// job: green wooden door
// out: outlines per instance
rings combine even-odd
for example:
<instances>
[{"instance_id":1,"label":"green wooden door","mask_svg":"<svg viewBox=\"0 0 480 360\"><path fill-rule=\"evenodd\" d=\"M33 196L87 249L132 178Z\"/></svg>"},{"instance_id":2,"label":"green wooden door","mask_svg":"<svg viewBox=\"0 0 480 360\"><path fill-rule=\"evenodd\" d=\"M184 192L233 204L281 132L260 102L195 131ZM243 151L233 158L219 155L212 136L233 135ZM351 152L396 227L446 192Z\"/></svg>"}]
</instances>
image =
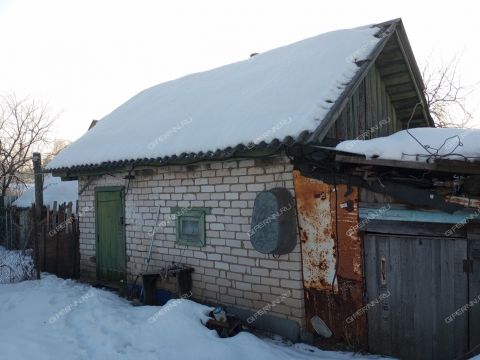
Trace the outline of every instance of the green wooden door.
<instances>
[{"instance_id":1,"label":"green wooden door","mask_svg":"<svg viewBox=\"0 0 480 360\"><path fill-rule=\"evenodd\" d=\"M97 279L108 282L118 282L125 278L125 243L123 219L124 214L123 187L107 187L103 188L97 188L96 193L96 249Z\"/></svg>"}]
</instances>

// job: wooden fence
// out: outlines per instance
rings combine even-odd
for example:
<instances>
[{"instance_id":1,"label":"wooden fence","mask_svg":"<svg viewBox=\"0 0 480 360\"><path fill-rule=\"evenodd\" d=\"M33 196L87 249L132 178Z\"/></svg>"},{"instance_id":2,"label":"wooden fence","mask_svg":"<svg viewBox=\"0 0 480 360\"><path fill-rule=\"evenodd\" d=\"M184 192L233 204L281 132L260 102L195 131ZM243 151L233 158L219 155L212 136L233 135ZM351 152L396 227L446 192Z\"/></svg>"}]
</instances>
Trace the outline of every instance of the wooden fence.
<instances>
[{"instance_id":1,"label":"wooden fence","mask_svg":"<svg viewBox=\"0 0 480 360\"><path fill-rule=\"evenodd\" d=\"M72 203L58 205L55 201L52 208L48 207L44 207L42 213L42 221L36 224L33 207L29 213L34 221L31 244L34 246L37 239L38 251L34 251L37 257L36 262L37 266L42 270L64 278L79 278L79 233L78 218L74 213Z\"/></svg>"}]
</instances>

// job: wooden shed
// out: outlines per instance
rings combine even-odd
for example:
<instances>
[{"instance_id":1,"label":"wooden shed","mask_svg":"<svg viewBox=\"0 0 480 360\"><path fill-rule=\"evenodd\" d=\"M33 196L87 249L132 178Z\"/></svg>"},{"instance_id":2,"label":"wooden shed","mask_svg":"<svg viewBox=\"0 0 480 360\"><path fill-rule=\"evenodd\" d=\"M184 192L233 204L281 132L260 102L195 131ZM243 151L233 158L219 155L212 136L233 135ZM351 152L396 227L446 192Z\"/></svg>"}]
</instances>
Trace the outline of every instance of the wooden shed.
<instances>
[{"instance_id":1,"label":"wooden shed","mask_svg":"<svg viewBox=\"0 0 480 360\"><path fill-rule=\"evenodd\" d=\"M340 152L336 149L316 148L310 155L322 161L297 161L296 185L297 201L302 241L307 318L317 314L331 327L334 334L345 342L367 348L372 352L408 359L448 359L465 358L479 353L480 333L480 265L480 211L477 184L480 173L480 165L472 162L449 160L437 155L427 162L368 159L364 156Z\"/></svg>"}]
</instances>

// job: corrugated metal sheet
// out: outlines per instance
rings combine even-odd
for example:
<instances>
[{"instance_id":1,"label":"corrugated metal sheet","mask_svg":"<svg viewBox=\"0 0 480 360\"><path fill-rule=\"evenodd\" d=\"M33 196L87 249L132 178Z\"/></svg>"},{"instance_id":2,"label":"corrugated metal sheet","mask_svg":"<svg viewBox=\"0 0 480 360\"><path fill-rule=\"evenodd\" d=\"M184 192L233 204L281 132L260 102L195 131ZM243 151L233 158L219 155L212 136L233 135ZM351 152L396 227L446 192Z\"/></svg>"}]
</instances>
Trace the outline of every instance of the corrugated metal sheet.
<instances>
[{"instance_id":1,"label":"corrugated metal sheet","mask_svg":"<svg viewBox=\"0 0 480 360\"><path fill-rule=\"evenodd\" d=\"M237 157L241 158L245 156L250 157L265 157L278 154L284 151L285 147L290 147L297 145L305 144L307 139L312 133L308 131L304 131L295 138L288 136L281 140L275 139L268 143L264 142L248 146L241 144L223 149L219 149L215 151L192 153L184 153L177 155L168 156L156 158L132 159L128 159L117 161L108 161L100 163L87 164L69 167L53 168L47 170L54 173L68 172L72 174L96 171L104 171L107 169L117 169L142 166L160 166L190 164L202 161L221 161Z\"/></svg>"},{"instance_id":2,"label":"corrugated metal sheet","mask_svg":"<svg viewBox=\"0 0 480 360\"><path fill-rule=\"evenodd\" d=\"M356 348L367 348L367 329L365 316L361 316L353 321L346 321L350 316L363 306L363 299L364 289L362 267L362 249L358 229L358 192L356 188L349 188L342 184L335 186L301 176L299 172L295 171L294 176L302 251L307 323L316 315L323 319L332 331L335 339L346 343Z\"/></svg>"},{"instance_id":3,"label":"corrugated metal sheet","mask_svg":"<svg viewBox=\"0 0 480 360\"><path fill-rule=\"evenodd\" d=\"M302 245L303 265L304 285L306 289L318 289L331 290L335 274L336 265L335 236L333 227L332 210L333 212L331 198L335 194L332 194L332 187L327 184L312 179L296 176L296 185L297 207L299 218L300 234Z\"/></svg>"}]
</instances>

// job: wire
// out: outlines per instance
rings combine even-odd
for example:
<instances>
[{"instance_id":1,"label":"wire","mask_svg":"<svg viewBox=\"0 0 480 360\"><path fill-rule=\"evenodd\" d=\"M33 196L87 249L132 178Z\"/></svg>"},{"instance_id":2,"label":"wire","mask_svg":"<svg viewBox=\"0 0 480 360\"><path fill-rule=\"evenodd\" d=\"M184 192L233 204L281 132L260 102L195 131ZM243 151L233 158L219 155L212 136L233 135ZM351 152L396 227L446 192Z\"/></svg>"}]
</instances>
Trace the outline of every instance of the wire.
<instances>
[{"instance_id":1,"label":"wire","mask_svg":"<svg viewBox=\"0 0 480 360\"><path fill-rule=\"evenodd\" d=\"M127 185L125 193L125 195L127 195L129 191L131 178L133 170L134 170L135 166L136 165L132 165L132 167L130 171L129 171L127 176L128 178Z\"/></svg>"},{"instance_id":2,"label":"wire","mask_svg":"<svg viewBox=\"0 0 480 360\"><path fill-rule=\"evenodd\" d=\"M462 154L454 152L459 148L464 146L459 135L454 135L446 138L443 142L440 147L436 148L429 145L424 145L416 136L411 133L410 128L410 123L415 113L418 106L423 105L420 102L415 105L411 115L407 123L406 132L429 154L414 154L402 153L403 155L410 156L420 157L421 158L426 157L428 163L432 159L434 160L439 159L443 159L452 157L457 156L463 158L466 162L470 159L480 159L480 156L466 156ZM456 138L458 139L458 143L450 152L443 154L439 154L443 147L447 145L449 141Z\"/></svg>"}]
</instances>

